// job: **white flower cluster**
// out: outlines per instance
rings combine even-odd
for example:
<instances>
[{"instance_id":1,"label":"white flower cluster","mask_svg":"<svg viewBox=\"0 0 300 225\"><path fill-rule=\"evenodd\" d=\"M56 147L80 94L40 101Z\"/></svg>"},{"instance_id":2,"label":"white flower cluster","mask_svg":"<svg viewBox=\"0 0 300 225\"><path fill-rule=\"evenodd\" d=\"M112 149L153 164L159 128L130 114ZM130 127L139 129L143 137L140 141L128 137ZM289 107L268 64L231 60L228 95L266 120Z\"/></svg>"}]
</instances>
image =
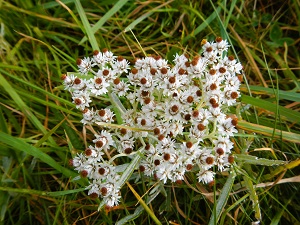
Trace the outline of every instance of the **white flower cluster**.
<instances>
[{"instance_id":1,"label":"white flower cluster","mask_svg":"<svg viewBox=\"0 0 300 225\"><path fill-rule=\"evenodd\" d=\"M208 183L214 180L213 166L222 171L229 167L234 160L230 154L233 147L230 137L238 131L234 128L237 123L236 117L227 115L230 106L234 105L239 96L240 76L242 66L231 56L226 56L229 45L226 40L218 37L215 42L202 41L203 49L201 56L190 59L185 55L175 55L174 66L170 66L166 60L159 57L147 57L136 60L134 66L130 67L128 61L122 57L116 57L109 50L95 51L92 58L87 58L76 60L80 72L67 75L63 75L65 89L71 92L73 101L78 109L82 110L83 116L81 122L85 125L107 125L101 127L101 131L95 135L94 144L89 146L84 153L79 153L73 160L73 166L83 177L87 177L92 181L87 188L92 196L96 197L101 196L109 207L119 204L121 187L117 183L123 172L118 170L113 160L119 156L126 156L130 158L138 151L145 155L139 163L139 170L146 175L163 182L181 182L186 172L195 172L199 182ZM111 104L107 107L97 109L97 100L108 96L113 103L118 98L117 104ZM118 112L123 120L115 120ZM109 124L119 124L119 126L109 126ZM116 105L120 106L117 113Z\"/></svg>"}]
</instances>

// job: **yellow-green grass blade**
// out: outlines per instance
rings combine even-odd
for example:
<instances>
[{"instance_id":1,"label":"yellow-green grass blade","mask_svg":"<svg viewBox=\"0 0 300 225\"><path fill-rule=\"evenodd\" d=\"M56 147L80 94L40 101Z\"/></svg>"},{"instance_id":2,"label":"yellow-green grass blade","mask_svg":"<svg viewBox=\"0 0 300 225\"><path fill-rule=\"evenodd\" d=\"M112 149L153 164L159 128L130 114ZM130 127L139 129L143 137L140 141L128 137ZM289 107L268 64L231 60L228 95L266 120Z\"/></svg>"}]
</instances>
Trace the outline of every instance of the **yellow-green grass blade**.
<instances>
[{"instance_id":1,"label":"yellow-green grass blade","mask_svg":"<svg viewBox=\"0 0 300 225\"><path fill-rule=\"evenodd\" d=\"M203 22L194 30L192 34L188 35L183 39L183 43L185 43L189 40L194 37L206 28L217 16L220 12L221 10L221 6L217 7L216 11L211 14L211 15L206 18L205 18L198 12L194 9L190 9L193 10L194 10L196 14ZM184 4L183 7L186 7Z\"/></svg>"},{"instance_id":2,"label":"yellow-green grass blade","mask_svg":"<svg viewBox=\"0 0 300 225\"><path fill-rule=\"evenodd\" d=\"M299 166L300 164L300 159L296 159L298 160L295 160L283 165L281 165L277 167L269 174L264 175L263 178L264 179L269 180L276 176L277 176L282 173L286 171L286 170L290 170L294 168Z\"/></svg>"},{"instance_id":3,"label":"yellow-green grass blade","mask_svg":"<svg viewBox=\"0 0 300 225\"><path fill-rule=\"evenodd\" d=\"M65 120L63 120L60 122L52 129L40 139L39 140L39 141L33 146L37 148L39 147L53 134L62 124Z\"/></svg>"},{"instance_id":4,"label":"yellow-green grass blade","mask_svg":"<svg viewBox=\"0 0 300 225\"><path fill-rule=\"evenodd\" d=\"M33 195L46 196L55 197L62 196L75 193L81 192L85 190L85 188L74 189L70 190L58 191L51 192L38 190L28 189L15 188L7 187L0 187L0 191L15 193L26 194Z\"/></svg>"},{"instance_id":5,"label":"yellow-green grass blade","mask_svg":"<svg viewBox=\"0 0 300 225\"><path fill-rule=\"evenodd\" d=\"M42 19L48 22L60 24L66 27L70 27L74 28L78 27L76 24L69 22L60 18L56 18L46 15L29 10L24 9L20 7L18 7L13 4L9 3L9 1L1 1L2 6L1 4L2 9L0 10L5 10L14 11L14 12L23 14L39 18L40 19ZM21 1L24 2L28 2L26 1Z\"/></svg>"},{"instance_id":6,"label":"yellow-green grass blade","mask_svg":"<svg viewBox=\"0 0 300 225\"><path fill-rule=\"evenodd\" d=\"M107 21L118 11L129 1L127 0L120 0L116 3L115 3L113 7L103 16L101 18L91 29L93 34L94 34L99 30L100 30L106 21ZM83 44L86 40L87 42L87 37L85 36L79 43L79 45Z\"/></svg>"},{"instance_id":7,"label":"yellow-green grass blade","mask_svg":"<svg viewBox=\"0 0 300 225\"><path fill-rule=\"evenodd\" d=\"M240 162L244 162L244 163L257 165L272 166L285 164L288 162L281 160L271 160L263 158L259 158L255 156L243 154L235 154L234 156L236 161Z\"/></svg>"},{"instance_id":8,"label":"yellow-green grass blade","mask_svg":"<svg viewBox=\"0 0 300 225\"><path fill-rule=\"evenodd\" d=\"M133 193L145 210L153 220L156 223L154 224L160 225L162 224L155 215L152 211L143 200L139 195L129 183L127 183L127 185Z\"/></svg>"},{"instance_id":9,"label":"yellow-green grass blade","mask_svg":"<svg viewBox=\"0 0 300 225\"><path fill-rule=\"evenodd\" d=\"M80 2L80 0L75 0L75 4L80 17L83 25L84 30L83 31L87 36L92 47L92 50L99 50L99 47L97 43L96 39L92 30L89 22L86 15L84 10Z\"/></svg>"},{"instance_id":10,"label":"yellow-green grass blade","mask_svg":"<svg viewBox=\"0 0 300 225\"><path fill-rule=\"evenodd\" d=\"M54 100L56 100L62 103L71 107L74 107L74 104L68 100L61 98L55 95L50 92L49 92L44 89L39 87L16 76L11 74L4 70L3 71L0 67L0 73L2 73L18 82L19 82L37 91L46 95L50 98Z\"/></svg>"},{"instance_id":11,"label":"yellow-green grass blade","mask_svg":"<svg viewBox=\"0 0 300 225\"><path fill-rule=\"evenodd\" d=\"M37 129L41 131L44 135L48 133L48 132L41 122L38 119L33 113L31 110L24 102L14 89L6 79L0 73L0 84L4 89L10 96L26 117ZM49 137L49 142L55 146L56 144L52 137Z\"/></svg>"},{"instance_id":12,"label":"yellow-green grass blade","mask_svg":"<svg viewBox=\"0 0 300 225\"><path fill-rule=\"evenodd\" d=\"M246 95L242 95L241 100L243 102L260 108L271 112L276 114L278 109L279 116L283 117L287 120L293 122L300 122L300 113L294 110L289 109L270 102L265 100L252 97Z\"/></svg>"},{"instance_id":13,"label":"yellow-green grass blade","mask_svg":"<svg viewBox=\"0 0 300 225\"><path fill-rule=\"evenodd\" d=\"M215 203L216 205L214 211L215 212L212 212L208 225L212 225L218 224L218 221L223 211L224 210L232 188L236 175L234 171L231 171L222 190L216 203Z\"/></svg>"},{"instance_id":14,"label":"yellow-green grass blade","mask_svg":"<svg viewBox=\"0 0 300 225\"><path fill-rule=\"evenodd\" d=\"M296 92L279 90L275 90L279 99L284 99L297 102L300 102L300 94ZM270 88L266 88L261 86L257 86L249 85L249 87L252 92L252 94L262 94L275 95L274 90L275 89ZM241 85L241 90L246 90L246 87L243 85Z\"/></svg>"},{"instance_id":15,"label":"yellow-green grass blade","mask_svg":"<svg viewBox=\"0 0 300 225\"><path fill-rule=\"evenodd\" d=\"M16 92L18 93L18 94L32 100L33 102L37 102L40 103L45 106L49 106L51 109L55 109L59 110L63 112L65 112L70 115L73 115L80 118L82 117L82 114L81 114L77 112L79 110L71 110L64 107L56 104L52 102L44 100L40 97L36 97L32 95L25 92L22 92L21 90ZM75 108L75 105L73 105L73 108Z\"/></svg>"},{"instance_id":16,"label":"yellow-green grass blade","mask_svg":"<svg viewBox=\"0 0 300 225\"><path fill-rule=\"evenodd\" d=\"M256 221L261 221L261 212L259 202L258 196L255 190L255 188L251 179L247 176L243 176L244 182L245 180L245 185L250 194L250 198L252 202L252 206L254 211L255 211L255 218L258 220Z\"/></svg>"},{"instance_id":17,"label":"yellow-green grass blade","mask_svg":"<svg viewBox=\"0 0 300 225\"><path fill-rule=\"evenodd\" d=\"M45 153L40 150L40 149L33 146L29 144L22 140L22 139L11 136L1 131L0 132L0 143L2 143L10 147L15 150L22 152L24 152L29 155L30 155L39 159L50 166L54 169L61 173L66 177L74 177L78 176L78 174L62 166L51 157ZM76 181L83 185L85 181L81 180Z\"/></svg>"},{"instance_id":18,"label":"yellow-green grass blade","mask_svg":"<svg viewBox=\"0 0 300 225\"><path fill-rule=\"evenodd\" d=\"M296 143L300 143L300 134L295 133L291 132L284 131L261 125L250 123L246 121L242 120L241 119L238 123L237 127L240 129L251 132L260 134L277 139L282 139L280 140Z\"/></svg>"},{"instance_id":19,"label":"yellow-green grass blade","mask_svg":"<svg viewBox=\"0 0 300 225\"><path fill-rule=\"evenodd\" d=\"M53 8L59 6L61 6L59 5L61 4L56 1L52 1L48 2L40 5L45 9L48 9ZM60 0L63 4L67 4L72 3L75 1L73 0Z\"/></svg>"}]
</instances>

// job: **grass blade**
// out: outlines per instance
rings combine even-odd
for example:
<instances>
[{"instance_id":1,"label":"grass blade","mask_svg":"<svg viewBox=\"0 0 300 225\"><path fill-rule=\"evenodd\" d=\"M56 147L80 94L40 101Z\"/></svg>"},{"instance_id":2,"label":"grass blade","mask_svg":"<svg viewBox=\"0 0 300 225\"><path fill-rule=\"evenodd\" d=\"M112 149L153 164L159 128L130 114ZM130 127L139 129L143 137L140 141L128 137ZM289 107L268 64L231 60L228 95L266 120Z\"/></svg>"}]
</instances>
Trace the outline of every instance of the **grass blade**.
<instances>
[{"instance_id":1,"label":"grass blade","mask_svg":"<svg viewBox=\"0 0 300 225\"><path fill-rule=\"evenodd\" d=\"M11 147L16 150L20 151L37 158L49 165L56 170L62 173L64 176L69 177L74 177L78 176L78 174L62 166L52 158L48 155L44 153L37 148L27 143L21 139L14 137L11 136L1 131L0 132L0 142L5 144ZM83 180L80 180L79 183L83 184Z\"/></svg>"},{"instance_id":2,"label":"grass blade","mask_svg":"<svg viewBox=\"0 0 300 225\"><path fill-rule=\"evenodd\" d=\"M211 214L211 216L208 224L211 225L219 224L217 223L220 217L222 212L224 209L230 194L235 178L236 175L235 172L231 171L230 175L229 175L225 184L217 201L215 204L217 204L216 207L216 212Z\"/></svg>"},{"instance_id":3,"label":"grass blade","mask_svg":"<svg viewBox=\"0 0 300 225\"><path fill-rule=\"evenodd\" d=\"M85 188L74 189L70 190L59 191L51 192L37 190L29 189L14 188L8 187L0 187L0 191L7 192L17 193L24 194L35 195L46 196L55 197L64 196L70 194L81 192L85 190Z\"/></svg>"},{"instance_id":4,"label":"grass blade","mask_svg":"<svg viewBox=\"0 0 300 225\"><path fill-rule=\"evenodd\" d=\"M235 156L236 161L248 163L247 164L261 165L268 166L272 166L286 164L286 162L281 160L271 160L263 158L259 158L255 156L243 154L235 154L234 158Z\"/></svg>"},{"instance_id":5,"label":"grass blade","mask_svg":"<svg viewBox=\"0 0 300 225\"><path fill-rule=\"evenodd\" d=\"M279 106L268 101L252 97L244 95L242 95L241 100L242 102L256 106L263 109L267 110L271 112L276 113L278 109L279 116L285 117L286 120L294 122L299 122L300 120L300 113L294 110L289 109L281 106Z\"/></svg>"},{"instance_id":6,"label":"grass blade","mask_svg":"<svg viewBox=\"0 0 300 225\"><path fill-rule=\"evenodd\" d=\"M99 21L94 25L91 29L94 35L98 30L100 30L104 23L108 20L118 11L129 1L127 0L119 0ZM86 40L87 42L87 37L85 36L79 43L79 45L83 44Z\"/></svg>"},{"instance_id":7,"label":"grass blade","mask_svg":"<svg viewBox=\"0 0 300 225\"><path fill-rule=\"evenodd\" d=\"M275 139L282 139L283 141L287 141L295 143L300 143L300 134L284 131L268 127L256 124L250 123L246 121L240 120L242 121L239 121L237 126L239 129L243 129L243 130L252 132L262 134L266 136L271 137Z\"/></svg>"},{"instance_id":8,"label":"grass blade","mask_svg":"<svg viewBox=\"0 0 300 225\"><path fill-rule=\"evenodd\" d=\"M14 89L6 79L0 73L0 83L4 89L10 96L16 104L22 111L26 117L27 118L31 121L34 126L44 134L46 134L48 133L46 129L32 112L30 108L27 106ZM49 137L49 142L55 146L56 144L52 137Z\"/></svg>"},{"instance_id":9,"label":"grass blade","mask_svg":"<svg viewBox=\"0 0 300 225\"><path fill-rule=\"evenodd\" d=\"M280 99L284 99L297 102L300 102L300 94L295 92L285 91L280 90L276 90L277 93L278 91L278 98ZM261 94L265 94L274 95L274 89L270 88L265 88L265 87L249 85L250 89L253 92L251 93ZM242 84L241 89L242 90L246 90L244 86Z\"/></svg>"},{"instance_id":10,"label":"grass blade","mask_svg":"<svg viewBox=\"0 0 300 225\"><path fill-rule=\"evenodd\" d=\"M99 50L99 48L96 39L92 30L89 22L87 18L84 10L80 2L80 0L75 0L75 4L80 17L84 28L84 30L83 30L86 34L89 40L93 50Z\"/></svg>"},{"instance_id":11,"label":"grass blade","mask_svg":"<svg viewBox=\"0 0 300 225\"><path fill-rule=\"evenodd\" d=\"M216 10L215 12L214 12L208 17L206 19L202 18L202 16L198 13L197 13L203 21L204 22L200 24L194 31L192 35L188 35L183 39L183 43L187 42L190 39L194 37L206 28L217 16L220 12L221 11L221 7L219 6Z\"/></svg>"}]
</instances>

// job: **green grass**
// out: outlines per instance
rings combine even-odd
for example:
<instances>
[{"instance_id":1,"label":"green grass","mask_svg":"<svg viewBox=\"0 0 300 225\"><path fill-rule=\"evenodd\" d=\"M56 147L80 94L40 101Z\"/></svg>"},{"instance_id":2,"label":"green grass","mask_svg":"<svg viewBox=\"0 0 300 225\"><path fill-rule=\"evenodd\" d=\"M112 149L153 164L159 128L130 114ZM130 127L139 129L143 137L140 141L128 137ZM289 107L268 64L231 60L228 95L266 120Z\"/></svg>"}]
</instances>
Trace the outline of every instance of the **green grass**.
<instances>
[{"instance_id":1,"label":"green grass","mask_svg":"<svg viewBox=\"0 0 300 225\"><path fill-rule=\"evenodd\" d=\"M300 178L300 71L299 36L300 0L278 1L252 1L248 0L218 1L178 1L119 1L115 0L91 1L68 0L54 1L21 0L11 1L0 1L0 193L0 224L114 224L118 221L130 224L224 224L249 224L261 218L261 224L300 224ZM158 54L172 61L175 52L196 55L201 49L200 41L204 38L212 40L217 36L228 39L232 46L230 53L236 55L244 66L244 79L240 103L232 110L240 119L238 136L234 137L236 161L230 173L217 174L215 185L210 186L197 183L194 174L187 174L184 184L151 185L145 176L137 185L130 179L122 189L122 202L117 208L97 210L101 200L91 200L83 189L88 181L76 178L77 174L67 163L76 153L82 151L91 138L80 122L81 114L70 101L71 97L63 88L60 76L68 71L76 71L76 58L91 55L93 50L107 48L131 61L146 54Z\"/></svg>"}]
</instances>

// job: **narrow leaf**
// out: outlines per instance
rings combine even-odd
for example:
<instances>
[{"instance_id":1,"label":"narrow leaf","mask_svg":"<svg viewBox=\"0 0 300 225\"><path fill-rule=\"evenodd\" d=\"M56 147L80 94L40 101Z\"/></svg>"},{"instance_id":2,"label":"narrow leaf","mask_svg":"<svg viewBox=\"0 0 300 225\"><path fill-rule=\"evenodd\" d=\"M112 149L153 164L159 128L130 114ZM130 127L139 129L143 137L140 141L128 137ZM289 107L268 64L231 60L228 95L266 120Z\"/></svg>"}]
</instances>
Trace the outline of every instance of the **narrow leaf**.
<instances>
[{"instance_id":1,"label":"narrow leaf","mask_svg":"<svg viewBox=\"0 0 300 225\"><path fill-rule=\"evenodd\" d=\"M29 155L31 155L35 157L40 159L42 161L63 174L64 176L69 177L74 177L78 175L78 174L62 166L52 158L48 155L41 151L37 148L25 142L21 139L14 137L11 136L1 131L0 132L0 143L2 142L3 143L18 151L24 152ZM83 185L83 180L81 180L77 182L81 184Z\"/></svg>"},{"instance_id":2,"label":"narrow leaf","mask_svg":"<svg viewBox=\"0 0 300 225\"><path fill-rule=\"evenodd\" d=\"M234 156L236 160L236 161L240 162L244 162L248 164L261 165L268 166L272 166L286 164L286 162L281 160L271 160L263 158L259 158L255 156L243 154L235 154Z\"/></svg>"},{"instance_id":3,"label":"narrow leaf","mask_svg":"<svg viewBox=\"0 0 300 225\"><path fill-rule=\"evenodd\" d=\"M246 121L240 120L242 121L238 121L238 123L237 127L240 129L241 129L252 132L262 134L267 136L272 137L276 139L282 139L282 140L291 142L296 143L300 143L300 134L284 131L256 124L250 123Z\"/></svg>"},{"instance_id":4,"label":"narrow leaf","mask_svg":"<svg viewBox=\"0 0 300 225\"><path fill-rule=\"evenodd\" d=\"M87 35L93 50L99 50L99 48L96 39L92 30L89 22L87 18L84 10L80 2L80 0L75 0L75 4L80 17L85 30L84 30Z\"/></svg>"},{"instance_id":5,"label":"narrow leaf","mask_svg":"<svg viewBox=\"0 0 300 225\"><path fill-rule=\"evenodd\" d=\"M280 106L279 106L268 101L252 97L244 95L242 95L241 101L245 103L250 104L269 111L274 113L278 110L280 116L287 118L285 119L293 122L299 122L300 120L300 113L296 111Z\"/></svg>"},{"instance_id":6,"label":"narrow leaf","mask_svg":"<svg viewBox=\"0 0 300 225\"><path fill-rule=\"evenodd\" d=\"M216 213L212 213L210 220L208 224L211 225L217 224L222 212L224 209L231 191L234 181L236 175L232 170L230 174L231 175L229 175L225 184L217 201L216 209ZM216 218L215 216L216 214Z\"/></svg>"},{"instance_id":7,"label":"narrow leaf","mask_svg":"<svg viewBox=\"0 0 300 225\"><path fill-rule=\"evenodd\" d=\"M100 30L104 23L108 20L118 11L129 1L127 0L120 0L116 3L115 3L113 7L102 17L101 18L91 29L94 35L98 30ZM86 40L87 42L87 38L86 36L80 41L79 45L83 44Z\"/></svg>"}]
</instances>

